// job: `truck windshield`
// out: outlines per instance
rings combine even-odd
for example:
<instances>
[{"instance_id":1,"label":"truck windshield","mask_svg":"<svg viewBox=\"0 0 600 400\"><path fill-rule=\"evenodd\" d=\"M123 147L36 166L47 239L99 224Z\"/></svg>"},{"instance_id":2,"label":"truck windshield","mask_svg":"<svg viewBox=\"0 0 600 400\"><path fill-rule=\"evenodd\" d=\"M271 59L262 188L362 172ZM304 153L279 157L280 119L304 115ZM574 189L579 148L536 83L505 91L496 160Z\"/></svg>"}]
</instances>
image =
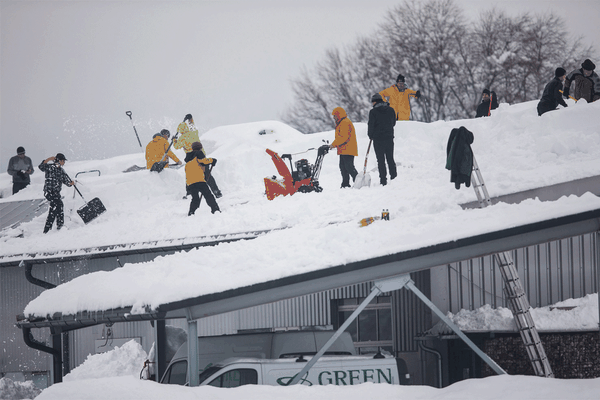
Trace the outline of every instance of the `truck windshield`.
<instances>
[{"instance_id":1,"label":"truck windshield","mask_svg":"<svg viewBox=\"0 0 600 400\"><path fill-rule=\"evenodd\" d=\"M199 376L199 384L200 384L206 380L207 378L211 376L222 368L223 367L217 367L214 366L210 367L201 372Z\"/></svg>"}]
</instances>

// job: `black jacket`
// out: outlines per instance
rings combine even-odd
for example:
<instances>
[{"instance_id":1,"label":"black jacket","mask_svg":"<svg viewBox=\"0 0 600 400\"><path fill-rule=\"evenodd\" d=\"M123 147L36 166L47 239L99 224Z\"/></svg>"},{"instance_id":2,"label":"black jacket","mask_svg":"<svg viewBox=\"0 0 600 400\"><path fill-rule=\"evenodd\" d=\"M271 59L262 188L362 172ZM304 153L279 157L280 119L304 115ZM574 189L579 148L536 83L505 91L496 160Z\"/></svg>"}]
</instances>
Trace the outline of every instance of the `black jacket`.
<instances>
[{"instance_id":1,"label":"black jacket","mask_svg":"<svg viewBox=\"0 0 600 400\"><path fill-rule=\"evenodd\" d=\"M463 126L457 129L452 129L447 145L447 154L446 169L451 170L451 177L450 181L455 183L455 188L460 190L460 185L463 183L470 188L471 180L471 176L473 165L473 154L470 146L474 140L474 134L468 130Z\"/></svg>"},{"instance_id":2,"label":"black jacket","mask_svg":"<svg viewBox=\"0 0 600 400\"><path fill-rule=\"evenodd\" d=\"M57 163L46 163L42 162L38 168L43 172L45 172L45 176L44 193L48 193L59 194L61 190L63 182L66 186L71 186L71 180L61 166Z\"/></svg>"},{"instance_id":3,"label":"black jacket","mask_svg":"<svg viewBox=\"0 0 600 400\"><path fill-rule=\"evenodd\" d=\"M563 99L560 90L562 90L563 85L559 78L555 77L545 86L541 99L537 106L538 114L540 116L546 112L556 109L559 104L563 105L565 108L567 105Z\"/></svg>"},{"instance_id":4,"label":"black jacket","mask_svg":"<svg viewBox=\"0 0 600 400\"><path fill-rule=\"evenodd\" d=\"M394 138L394 127L396 123L396 114L393 108L389 106L389 103L383 102L379 102L374 105L374 107L370 110L368 124L368 137L373 140L385 140Z\"/></svg>"},{"instance_id":5,"label":"black jacket","mask_svg":"<svg viewBox=\"0 0 600 400\"><path fill-rule=\"evenodd\" d=\"M476 110L476 118L481 117L489 116L488 114L490 110L490 100L486 101L482 101L478 106ZM491 95L491 110L498 108L497 96L496 95L492 90Z\"/></svg>"}]
</instances>

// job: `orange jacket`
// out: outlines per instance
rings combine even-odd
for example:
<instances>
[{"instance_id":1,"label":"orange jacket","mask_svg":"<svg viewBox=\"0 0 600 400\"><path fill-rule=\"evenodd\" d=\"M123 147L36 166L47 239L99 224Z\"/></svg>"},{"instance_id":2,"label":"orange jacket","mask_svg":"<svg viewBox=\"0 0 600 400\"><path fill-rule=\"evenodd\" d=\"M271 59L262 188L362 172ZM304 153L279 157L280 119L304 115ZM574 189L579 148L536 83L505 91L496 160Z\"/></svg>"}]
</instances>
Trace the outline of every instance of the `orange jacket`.
<instances>
[{"instance_id":1,"label":"orange jacket","mask_svg":"<svg viewBox=\"0 0 600 400\"><path fill-rule=\"evenodd\" d=\"M337 147L337 155L347 155L358 156L357 142L355 129L353 124L349 119L344 109L340 107L336 107L331 114L337 117L337 125L335 131L335 139L331 145L333 147Z\"/></svg>"},{"instance_id":2,"label":"orange jacket","mask_svg":"<svg viewBox=\"0 0 600 400\"><path fill-rule=\"evenodd\" d=\"M167 157L164 157L166 152L169 147L169 142L162 136L159 135L154 137L152 141L146 146L146 153L147 169L151 169L152 165L157 162L162 161L167 161L169 157L175 161L175 162L179 163L180 161L176 156L170 149L168 152ZM168 168L168 165L164 166Z\"/></svg>"},{"instance_id":3,"label":"orange jacket","mask_svg":"<svg viewBox=\"0 0 600 400\"><path fill-rule=\"evenodd\" d=\"M207 158L199 159L196 157L187 162L185 167L186 177L186 185L191 185L198 182L206 182L205 172L205 168L213 162L213 158Z\"/></svg>"},{"instance_id":4,"label":"orange jacket","mask_svg":"<svg viewBox=\"0 0 600 400\"><path fill-rule=\"evenodd\" d=\"M388 96L390 105L395 111L397 120L409 120L411 111L410 106L409 97L416 97L416 92L408 88L401 92L396 85L392 85L392 86L379 92L379 93L384 99Z\"/></svg>"},{"instance_id":5,"label":"orange jacket","mask_svg":"<svg viewBox=\"0 0 600 400\"><path fill-rule=\"evenodd\" d=\"M184 148L185 152L188 153L192 151L191 145L195 142L200 142L199 137L198 131L194 125L189 126L187 122L183 122L178 125L177 131L180 136L174 140L173 146L177 149Z\"/></svg>"}]
</instances>

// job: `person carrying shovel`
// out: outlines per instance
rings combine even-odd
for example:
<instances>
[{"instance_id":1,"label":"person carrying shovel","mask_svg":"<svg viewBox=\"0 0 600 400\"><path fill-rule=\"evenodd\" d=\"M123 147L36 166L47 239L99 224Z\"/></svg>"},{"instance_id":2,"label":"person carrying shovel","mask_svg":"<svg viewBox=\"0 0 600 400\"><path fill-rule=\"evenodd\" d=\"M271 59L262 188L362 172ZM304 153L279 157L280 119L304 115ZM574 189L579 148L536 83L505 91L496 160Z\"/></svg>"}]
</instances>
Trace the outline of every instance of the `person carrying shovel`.
<instances>
[{"instance_id":1,"label":"person carrying shovel","mask_svg":"<svg viewBox=\"0 0 600 400\"><path fill-rule=\"evenodd\" d=\"M169 148L170 146L168 140L170 136L170 132L166 129L164 129L159 133L155 134L152 141L146 146L146 153L147 169L151 169L154 164L163 161L167 161L170 157L177 165L181 165L182 163L177 157ZM167 163L164 167L168 167Z\"/></svg>"},{"instance_id":2,"label":"person carrying shovel","mask_svg":"<svg viewBox=\"0 0 600 400\"><path fill-rule=\"evenodd\" d=\"M64 223L64 208L60 193L63 184L69 186L73 186L76 182L71 180L62 168L67 160L63 153L59 153L55 156L50 157L43 161L38 167L41 171L45 173L44 196L50 203L49 211L43 232L45 235L51 228L56 218L57 231L61 229ZM55 162L49 165L49 161Z\"/></svg>"},{"instance_id":3,"label":"person carrying shovel","mask_svg":"<svg viewBox=\"0 0 600 400\"><path fill-rule=\"evenodd\" d=\"M213 166L217 164L217 159L211 158L206 158L202 149L201 142L195 142L191 144L192 151L187 153L185 158L186 164L185 168L186 176L187 193L191 195L192 198L189 209L188 216L194 215L200 204L201 200L199 193L205 198L207 203L211 209L212 214L220 210L218 205L206 181ZM205 170L210 165L211 169Z\"/></svg>"}]
</instances>

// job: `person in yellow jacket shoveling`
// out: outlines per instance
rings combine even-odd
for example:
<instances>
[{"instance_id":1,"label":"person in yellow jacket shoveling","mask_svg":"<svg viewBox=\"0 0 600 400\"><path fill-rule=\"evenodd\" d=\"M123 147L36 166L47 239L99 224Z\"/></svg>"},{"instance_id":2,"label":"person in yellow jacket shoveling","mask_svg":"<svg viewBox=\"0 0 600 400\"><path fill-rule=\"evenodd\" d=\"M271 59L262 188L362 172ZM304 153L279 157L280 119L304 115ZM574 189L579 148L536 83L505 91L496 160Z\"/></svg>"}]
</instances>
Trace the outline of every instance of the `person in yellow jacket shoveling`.
<instances>
[{"instance_id":1,"label":"person in yellow jacket shoveling","mask_svg":"<svg viewBox=\"0 0 600 400\"><path fill-rule=\"evenodd\" d=\"M337 148L337 153L339 156L339 167L341 172L342 178L341 188L350 187L349 179L351 175L354 182L358 173L354 165L354 157L358 156L357 142L355 129L353 124L348 117L344 109L340 107L336 107L332 112L336 124L335 133L335 140L331 143L330 148Z\"/></svg>"},{"instance_id":2,"label":"person in yellow jacket shoveling","mask_svg":"<svg viewBox=\"0 0 600 400\"><path fill-rule=\"evenodd\" d=\"M192 152L192 144L196 142L200 143L198 130L195 125L191 114L187 114L182 123L180 123L177 129L179 137L173 141L175 149L183 148L186 154ZM216 183L215 178L211 175L207 182L215 197L218 198L222 197L222 194ZM203 148L202 150L201 150L206 158L206 153Z\"/></svg>"},{"instance_id":3,"label":"person in yellow jacket shoveling","mask_svg":"<svg viewBox=\"0 0 600 400\"><path fill-rule=\"evenodd\" d=\"M210 171L206 172L206 168L210 165L215 166L218 159L210 158L205 158L200 142L194 142L192 145L192 151L187 153L185 158L186 164L185 168L186 176L187 193L191 195L192 198L189 209L188 216L194 215L200 204L201 199L198 193L202 193L207 203L211 209L212 214L220 210L218 205L209 187L206 182L206 176Z\"/></svg>"},{"instance_id":4,"label":"person in yellow jacket shoveling","mask_svg":"<svg viewBox=\"0 0 600 400\"><path fill-rule=\"evenodd\" d=\"M169 157L178 164L176 165L181 165L182 163L177 157L169 148L168 138L170 137L170 132L164 128L161 132L154 135L152 140L146 147L146 153L147 169L151 169L156 162L167 161ZM168 168L168 164L164 166Z\"/></svg>"},{"instance_id":5,"label":"person in yellow jacket shoveling","mask_svg":"<svg viewBox=\"0 0 600 400\"><path fill-rule=\"evenodd\" d=\"M419 90L416 91L406 88L405 81L405 77L399 73L396 83L390 87L379 92L383 99L389 98L388 102L396 113L396 119L400 121L405 120L409 120L411 111L409 99L411 96L419 99L421 95Z\"/></svg>"}]
</instances>

